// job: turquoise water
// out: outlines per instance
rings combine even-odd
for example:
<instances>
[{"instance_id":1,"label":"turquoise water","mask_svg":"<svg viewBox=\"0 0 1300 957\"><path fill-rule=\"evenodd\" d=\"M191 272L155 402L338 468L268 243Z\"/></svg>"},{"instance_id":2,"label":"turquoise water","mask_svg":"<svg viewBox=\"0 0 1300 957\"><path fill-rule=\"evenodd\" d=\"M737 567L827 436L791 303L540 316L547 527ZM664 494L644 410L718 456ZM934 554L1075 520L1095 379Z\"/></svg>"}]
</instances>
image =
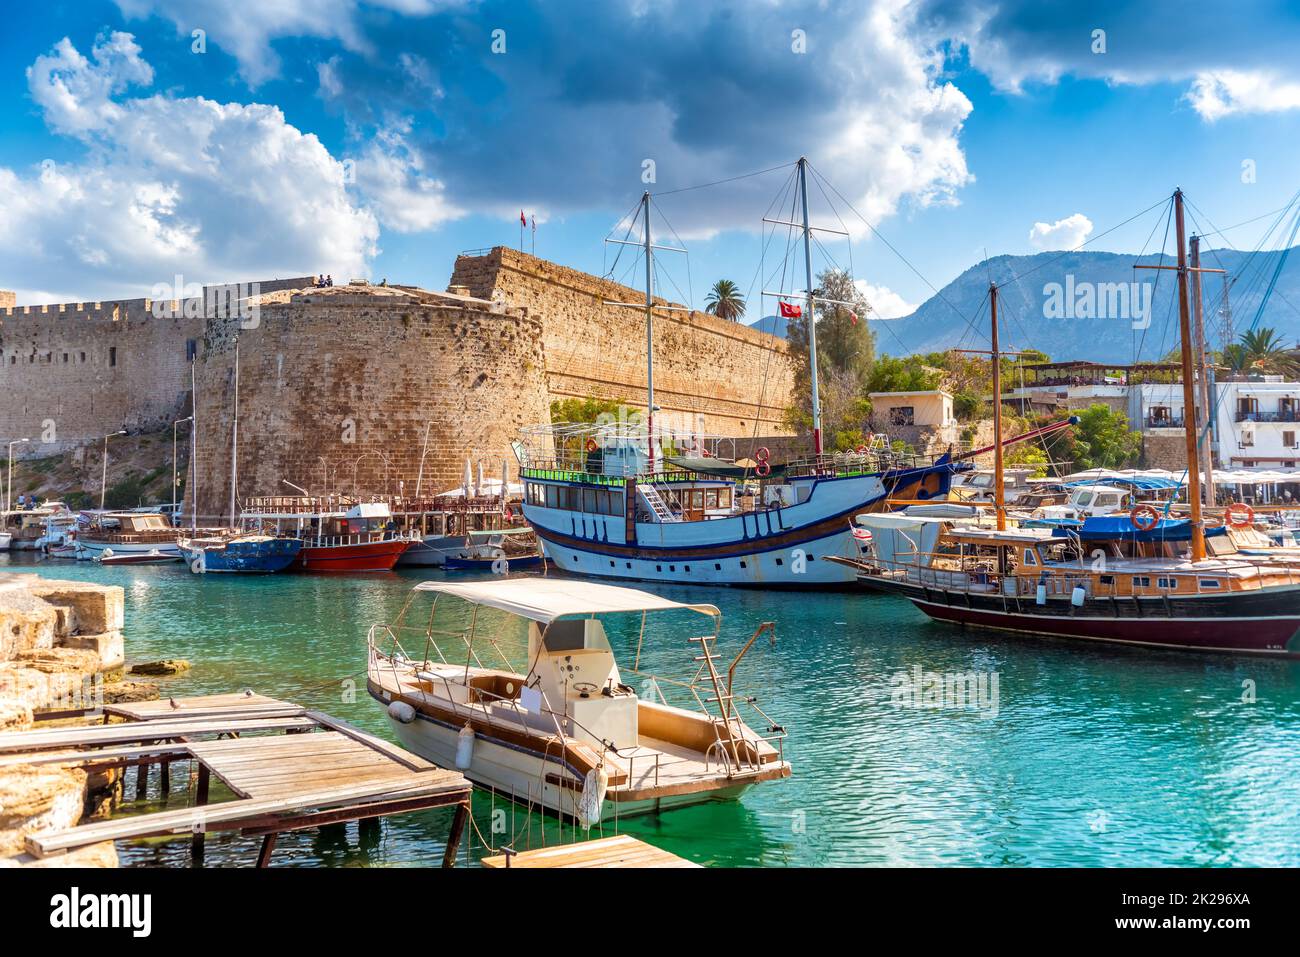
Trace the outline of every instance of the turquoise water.
<instances>
[{"instance_id":1,"label":"turquoise water","mask_svg":"<svg viewBox=\"0 0 1300 957\"><path fill-rule=\"evenodd\" d=\"M795 767L792 779L753 787L742 799L621 821L618 829L701 863L716 865L1029 865L1033 866L1300 865L1300 663L1089 647L1067 642L961 632L930 622L903 600L885 596L664 587L654 589L669 597L715 604L724 612L721 651L730 658L764 619L777 622L777 644L759 641L742 664L739 681L789 733L785 754ZM188 676L167 681L167 691L178 696L247 689L313 706L387 735L386 718L364 690L365 634L371 622L393 619L415 583L437 571L360 576L193 576L181 566L106 569L89 563L29 561L0 553L0 568L122 585L126 593L126 648L131 661L184 656L196 665ZM435 811L391 819L377 834L352 827L285 835L276 849L277 865L394 866L438 863L451 814ZM927 706L924 696L890 694L918 667L926 674L982 673L987 680L981 704ZM555 842L559 824L516 810L494 815L507 834L492 836L493 811L507 806L482 793L475 798L475 823L493 844L514 836L518 848ZM674 612L661 631L647 634L646 658L666 674L683 677L695 648L683 639L699 629L686 613ZM188 864L188 841L150 841L121 848L124 862ZM249 863L257 848L249 839L210 837L207 863ZM630 666L636 643L635 628L611 635L621 665ZM179 789L168 806L184 804Z\"/></svg>"}]
</instances>

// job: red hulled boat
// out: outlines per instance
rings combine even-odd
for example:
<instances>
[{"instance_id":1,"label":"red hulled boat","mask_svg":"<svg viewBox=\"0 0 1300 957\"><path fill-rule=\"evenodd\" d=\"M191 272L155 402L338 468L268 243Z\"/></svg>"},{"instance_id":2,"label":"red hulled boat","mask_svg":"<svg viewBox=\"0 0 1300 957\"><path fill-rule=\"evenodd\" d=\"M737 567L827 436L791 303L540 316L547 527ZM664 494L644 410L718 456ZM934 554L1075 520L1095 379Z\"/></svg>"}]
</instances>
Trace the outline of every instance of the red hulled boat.
<instances>
[{"instance_id":1,"label":"red hulled boat","mask_svg":"<svg viewBox=\"0 0 1300 957\"><path fill-rule=\"evenodd\" d=\"M346 508L332 499L303 496L254 499L243 513L241 520L245 528L263 533L301 539L305 543L288 570L328 572L366 572L391 570L413 540L396 532L388 506L382 503L355 503Z\"/></svg>"}]
</instances>

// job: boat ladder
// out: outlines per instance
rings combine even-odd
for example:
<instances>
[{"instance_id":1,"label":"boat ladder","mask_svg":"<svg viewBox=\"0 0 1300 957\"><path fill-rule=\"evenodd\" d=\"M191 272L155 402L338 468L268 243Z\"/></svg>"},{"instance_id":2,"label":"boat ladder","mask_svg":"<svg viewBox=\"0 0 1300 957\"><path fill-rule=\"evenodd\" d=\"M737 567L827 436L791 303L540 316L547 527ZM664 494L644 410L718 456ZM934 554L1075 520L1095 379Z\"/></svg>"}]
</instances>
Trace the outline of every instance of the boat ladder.
<instances>
[{"instance_id":1,"label":"boat ladder","mask_svg":"<svg viewBox=\"0 0 1300 957\"><path fill-rule=\"evenodd\" d=\"M732 703L734 697L728 688L725 692L722 680L714 664L719 657L714 650L715 635L706 635L687 639L691 642L699 644L701 653L693 658L700 663L701 670L706 672L714 691L714 695L703 699L707 703L718 703L720 717L710 716L715 735L715 741L708 749L709 754L717 749L722 755L724 764L735 767L737 772L742 771L742 764L757 770L754 760L750 759L742 722L738 717ZM724 739L723 728L726 732Z\"/></svg>"},{"instance_id":2,"label":"boat ladder","mask_svg":"<svg viewBox=\"0 0 1300 957\"><path fill-rule=\"evenodd\" d=\"M680 522L680 518L676 515L672 511L654 486L649 484L640 484L636 487L641 496L658 520L663 523Z\"/></svg>"}]
</instances>

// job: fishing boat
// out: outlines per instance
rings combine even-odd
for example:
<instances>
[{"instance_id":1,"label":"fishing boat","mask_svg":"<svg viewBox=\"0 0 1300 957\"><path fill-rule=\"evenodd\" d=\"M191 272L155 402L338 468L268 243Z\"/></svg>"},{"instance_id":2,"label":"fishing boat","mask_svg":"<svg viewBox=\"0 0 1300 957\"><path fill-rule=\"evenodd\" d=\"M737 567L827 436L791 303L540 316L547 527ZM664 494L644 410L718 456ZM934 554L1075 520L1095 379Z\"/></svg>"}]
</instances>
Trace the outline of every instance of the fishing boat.
<instances>
[{"instance_id":1,"label":"fishing boat","mask_svg":"<svg viewBox=\"0 0 1300 957\"><path fill-rule=\"evenodd\" d=\"M444 560L444 568L449 571L488 571L506 575L509 571L542 567L543 561L533 529L526 527L521 528L476 532L471 532L466 538L460 549L448 552Z\"/></svg>"},{"instance_id":2,"label":"fishing boat","mask_svg":"<svg viewBox=\"0 0 1300 957\"><path fill-rule=\"evenodd\" d=\"M1076 528L1012 528L1007 522L1000 488L994 495L996 522L992 529L954 522L945 526L885 529L874 516L862 515L857 522L869 531L871 555L839 562L858 569L860 579L874 589L901 595L930 617L959 625L1153 647L1290 656L1300 656L1300 562L1241 556L1225 527L1207 528L1202 513L1197 429L1192 415L1186 417L1188 519L1168 519L1152 504L1136 504L1128 514L1090 515ZM1190 327L1182 192L1173 194L1178 249L1178 276L1185 408L1195 408L1196 371L1204 372L1203 359L1194 363ZM996 285L990 285L995 396L1000 395ZM905 538L906 545L880 548L885 533ZM994 473L1000 482L1003 456L997 446Z\"/></svg>"},{"instance_id":3,"label":"fishing boat","mask_svg":"<svg viewBox=\"0 0 1300 957\"><path fill-rule=\"evenodd\" d=\"M287 569L301 571L352 572L389 571L411 543L411 539L392 529L392 514L385 503L354 503L346 505L333 499L313 496L278 496L252 499L240 515L241 529L252 534L299 540L303 543Z\"/></svg>"},{"instance_id":4,"label":"fishing boat","mask_svg":"<svg viewBox=\"0 0 1300 957\"><path fill-rule=\"evenodd\" d=\"M74 521L75 517L62 502L50 502L35 508L6 510L0 517L0 532L11 536L7 547L13 550L38 550L41 546L41 540L45 532L45 524L48 519L59 517Z\"/></svg>"},{"instance_id":5,"label":"fishing boat","mask_svg":"<svg viewBox=\"0 0 1300 957\"><path fill-rule=\"evenodd\" d=\"M754 784L790 776L783 754L784 730L761 712L754 696L739 694L733 683L738 664L771 623L763 623L723 671L717 641L721 615L713 605L677 603L639 590L574 580L521 577L470 583L422 582L393 624L374 624L368 632L368 691L386 710L395 735L404 746L444 767L457 767L476 784L518 801L575 817L587 827L600 820L737 797ZM674 682L640 672L641 638L660 642L658 623L685 612L691 617L683 642L690 680ZM633 668L620 672L606 626L637 645ZM749 709L767 728L762 736L740 719L741 707ZM695 709L668 704L664 688L697 705ZM634 673L642 694L627 684ZM432 609L415 601L432 598Z\"/></svg>"},{"instance_id":6,"label":"fishing boat","mask_svg":"<svg viewBox=\"0 0 1300 957\"><path fill-rule=\"evenodd\" d=\"M288 568L296 559L304 544L300 539L249 534L229 537L182 539L178 545L191 571L196 574L217 573L274 573Z\"/></svg>"},{"instance_id":7,"label":"fishing boat","mask_svg":"<svg viewBox=\"0 0 1300 957\"><path fill-rule=\"evenodd\" d=\"M147 552L137 551L127 551L119 554L115 553L112 548L105 548L97 554L94 559L97 563L108 566L131 565L155 565L170 564L182 561L182 556L178 554L167 554L156 548L151 549Z\"/></svg>"},{"instance_id":8,"label":"fishing boat","mask_svg":"<svg viewBox=\"0 0 1300 957\"><path fill-rule=\"evenodd\" d=\"M82 514L86 522L79 530L76 538L77 556L83 560L94 560L99 558L105 550L111 550L112 555L119 558L129 554L147 555L153 552L176 559L180 557L178 542L180 532L159 512L127 511Z\"/></svg>"},{"instance_id":9,"label":"fishing boat","mask_svg":"<svg viewBox=\"0 0 1300 957\"><path fill-rule=\"evenodd\" d=\"M828 455L823 448L815 321L807 321L812 423L812 455L778 466L764 446L744 462L723 450L736 448L734 439L701 435L667 435L656 428L653 337L654 311L670 307L655 303L650 192L645 192L640 207L641 243L646 279L644 304L610 303L644 309L647 332L645 421L604 425L550 424L527 428L514 447L525 489L523 515L536 531L545 554L562 572L597 577L682 583L776 587L845 587L854 581L852 570L824 560L827 555L854 556L858 551L849 527L853 516L865 510L884 509L889 498L945 498L954 475L971 467L946 452L935 456L904 454L870 443L850 454ZM802 232L807 290L789 314L813 316L818 305L853 305L818 297L812 267L812 236L807 199L808 163L801 157L797 166L803 211Z\"/></svg>"}]
</instances>

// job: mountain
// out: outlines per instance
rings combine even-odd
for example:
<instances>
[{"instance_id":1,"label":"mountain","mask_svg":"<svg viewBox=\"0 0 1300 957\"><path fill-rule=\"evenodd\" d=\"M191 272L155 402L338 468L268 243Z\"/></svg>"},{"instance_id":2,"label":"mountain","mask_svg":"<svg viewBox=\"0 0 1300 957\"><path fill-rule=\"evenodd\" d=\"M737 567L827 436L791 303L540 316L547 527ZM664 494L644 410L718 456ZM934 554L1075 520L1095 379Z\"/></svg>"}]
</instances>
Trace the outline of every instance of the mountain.
<instances>
[{"instance_id":1,"label":"mountain","mask_svg":"<svg viewBox=\"0 0 1300 957\"><path fill-rule=\"evenodd\" d=\"M783 338L786 336L786 320L780 316L774 315L769 315L753 322L746 324L751 328Z\"/></svg>"},{"instance_id":2,"label":"mountain","mask_svg":"<svg viewBox=\"0 0 1300 957\"><path fill-rule=\"evenodd\" d=\"M1075 359L1126 364L1160 360L1178 345L1177 275L1171 270L1133 269L1135 263L1173 265L1169 257L1098 252L1048 252L1029 256L997 256L968 269L910 315L897 320L873 320L878 353L902 355L958 348L989 348L989 318L986 300L990 280L999 284L1000 345L1004 350L1037 349L1057 360ZM1235 335L1252 327L1282 252L1250 253L1208 248L1202 251L1201 266L1227 269ZM1289 250L1275 289L1259 316L1258 325L1276 328L1286 343L1300 340L1300 246ZM1206 339L1211 349L1221 348L1222 274L1202 274Z\"/></svg>"}]
</instances>

